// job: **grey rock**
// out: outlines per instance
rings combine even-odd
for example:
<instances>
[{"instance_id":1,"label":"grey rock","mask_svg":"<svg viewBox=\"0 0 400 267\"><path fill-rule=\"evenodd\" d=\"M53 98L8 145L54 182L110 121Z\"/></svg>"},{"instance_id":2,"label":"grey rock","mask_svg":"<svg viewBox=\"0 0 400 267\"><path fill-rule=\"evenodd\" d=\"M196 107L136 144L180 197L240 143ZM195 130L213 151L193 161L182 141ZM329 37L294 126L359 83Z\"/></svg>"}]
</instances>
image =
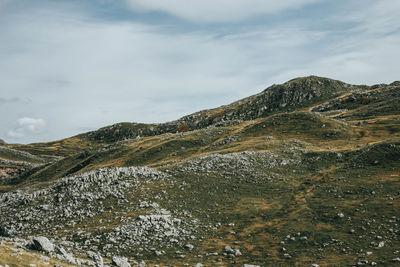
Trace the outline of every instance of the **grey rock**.
<instances>
[{"instance_id":1,"label":"grey rock","mask_svg":"<svg viewBox=\"0 0 400 267\"><path fill-rule=\"evenodd\" d=\"M72 264L76 264L77 263L72 254L66 252L66 250L62 247L58 247L57 250L60 254L57 254L58 257L56 257L62 260L65 260Z\"/></svg>"},{"instance_id":2,"label":"grey rock","mask_svg":"<svg viewBox=\"0 0 400 267\"><path fill-rule=\"evenodd\" d=\"M131 267L130 263L129 263L127 258L126 257L122 257L114 256L112 259L112 263L114 266L123 267Z\"/></svg>"},{"instance_id":3,"label":"grey rock","mask_svg":"<svg viewBox=\"0 0 400 267\"><path fill-rule=\"evenodd\" d=\"M39 251L43 251L49 253L49 252L53 252L55 247L54 248L54 244L49 241L46 237L40 236L38 237L33 238L33 242L32 249L38 250Z\"/></svg>"},{"instance_id":4,"label":"grey rock","mask_svg":"<svg viewBox=\"0 0 400 267\"><path fill-rule=\"evenodd\" d=\"M98 267L104 267L104 264L102 256L98 253L92 251L88 251L87 254L95 263L95 266Z\"/></svg>"},{"instance_id":5,"label":"grey rock","mask_svg":"<svg viewBox=\"0 0 400 267\"><path fill-rule=\"evenodd\" d=\"M243 264L242 267L261 267L259 265L245 264Z\"/></svg>"},{"instance_id":6,"label":"grey rock","mask_svg":"<svg viewBox=\"0 0 400 267\"><path fill-rule=\"evenodd\" d=\"M290 254L286 253L282 256L284 256L284 257L289 259L292 258Z\"/></svg>"},{"instance_id":7,"label":"grey rock","mask_svg":"<svg viewBox=\"0 0 400 267\"><path fill-rule=\"evenodd\" d=\"M197 264L193 266L195 267L203 267L203 264L201 263L197 263Z\"/></svg>"},{"instance_id":8,"label":"grey rock","mask_svg":"<svg viewBox=\"0 0 400 267\"><path fill-rule=\"evenodd\" d=\"M7 237L9 236L9 232L8 231L4 226L0 225L0 236Z\"/></svg>"},{"instance_id":9,"label":"grey rock","mask_svg":"<svg viewBox=\"0 0 400 267\"><path fill-rule=\"evenodd\" d=\"M161 256L163 253L160 251L155 250L157 251L154 252L156 256Z\"/></svg>"},{"instance_id":10,"label":"grey rock","mask_svg":"<svg viewBox=\"0 0 400 267\"><path fill-rule=\"evenodd\" d=\"M185 247L186 249L191 250L195 247L191 244L186 244Z\"/></svg>"},{"instance_id":11,"label":"grey rock","mask_svg":"<svg viewBox=\"0 0 400 267\"><path fill-rule=\"evenodd\" d=\"M236 249L235 252L235 256L237 257L242 255L242 254L239 249Z\"/></svg>"},{"instance_id":12,"label":"grey rock","mask_svg":"<svg viewBox=\"0 0 400 267\"><path fill-rule=\"evenodd\" d=\"M231 249L233 248L229 246L225 246L224 249L225 252L229 254L235 254L235 250Z\"/></svg>"}]
</instances>

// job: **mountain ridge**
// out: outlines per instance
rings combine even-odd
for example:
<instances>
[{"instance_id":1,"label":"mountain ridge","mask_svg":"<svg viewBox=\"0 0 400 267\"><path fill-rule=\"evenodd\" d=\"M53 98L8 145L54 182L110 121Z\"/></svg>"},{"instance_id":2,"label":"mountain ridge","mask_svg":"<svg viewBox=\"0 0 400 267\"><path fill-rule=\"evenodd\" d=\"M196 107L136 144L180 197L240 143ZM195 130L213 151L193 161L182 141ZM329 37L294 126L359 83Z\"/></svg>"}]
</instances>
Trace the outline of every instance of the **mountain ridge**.
<instances>
[{"instance_id":1,"label":"mountain ridge","mask_svg":"<svg viewBox=\"0 0 400 267\"><path fill-rule=\"evenodd\" d=\"M368 88L367 86L356 86L344 83L339 81L321 77L313 76L309 76L293 79L281 85L275 84L265 89L259 93L236 101L230 104L207 110L203 110L184 116L179 119L170 122L155 124L133 123L124 122L100 128L100 129L79 135L94 140L102 140L112 142L144 136L156 135L165 133L182 132L199 129L213 125L227 126L228 123L236 123L236 121L250 120L266 116L275 112L283 111L297 108L301 105L311 104L322 100L345 91L358 90ZM123 136L113 135L111 132L123 132Z\"/></svg>"}]
</instances>

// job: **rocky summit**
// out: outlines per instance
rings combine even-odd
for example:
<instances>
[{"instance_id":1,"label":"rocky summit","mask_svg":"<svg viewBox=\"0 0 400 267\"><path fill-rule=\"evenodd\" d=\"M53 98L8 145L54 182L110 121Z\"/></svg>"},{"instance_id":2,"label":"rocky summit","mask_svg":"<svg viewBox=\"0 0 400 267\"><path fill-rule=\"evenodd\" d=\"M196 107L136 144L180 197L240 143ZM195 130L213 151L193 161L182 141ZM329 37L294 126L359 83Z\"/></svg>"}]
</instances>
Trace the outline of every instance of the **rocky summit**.
<instances>
[{"instance_id":1,"label":"rocky summit","mask_svg":"<svg viewBox=\"0 0 400 267\"><path fill-rule=\"evenodd\" d=\"M311 76L291 80L283 84L270 86L258 94L215 109L201 111L170 122L157 124L120 123L54 142L23 145L5 143L0 138L0 266L268 266L397 266L400 258L400 82L372 85L352 85L326 78Z\"/></svg>"}]
</instances>

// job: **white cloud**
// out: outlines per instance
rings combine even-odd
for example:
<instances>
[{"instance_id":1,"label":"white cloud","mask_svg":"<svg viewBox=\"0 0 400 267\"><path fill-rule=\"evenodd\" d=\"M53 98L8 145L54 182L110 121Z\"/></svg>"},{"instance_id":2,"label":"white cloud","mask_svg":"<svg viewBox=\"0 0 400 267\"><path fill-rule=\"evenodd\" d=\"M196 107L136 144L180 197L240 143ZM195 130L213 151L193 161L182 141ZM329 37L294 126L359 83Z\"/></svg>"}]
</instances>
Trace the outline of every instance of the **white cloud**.
<instances>
[{"instance_id":1,"label":"white cloud","mask_svg":"<svg viewBox=\"0 0 400 267\"><path fill-rule=\"evenodd\" d=\"M11 138L19 139L27 136L34 135L38 134L42 132L46 124L44 120L39 118L39 119L32 118L26 117L22 117L24 118L19 118L17 121L17 126L14 128L9 130L7 135Z\"/></svg>"},{"instance_id":2,"label":"white cloud","mask_svg":"<svg viewBox=\"0 0 400 267\"><path fill-rule=\"evenodd\" d=\"M321 1L321 0L245 0L160 0L126 0L129 6L135 11L158 11L165 12L171 15L197 22L224 22L239 21L256 15L276 13L286 9L298 8L311 3Z\"/></svg>"}]
</instances>

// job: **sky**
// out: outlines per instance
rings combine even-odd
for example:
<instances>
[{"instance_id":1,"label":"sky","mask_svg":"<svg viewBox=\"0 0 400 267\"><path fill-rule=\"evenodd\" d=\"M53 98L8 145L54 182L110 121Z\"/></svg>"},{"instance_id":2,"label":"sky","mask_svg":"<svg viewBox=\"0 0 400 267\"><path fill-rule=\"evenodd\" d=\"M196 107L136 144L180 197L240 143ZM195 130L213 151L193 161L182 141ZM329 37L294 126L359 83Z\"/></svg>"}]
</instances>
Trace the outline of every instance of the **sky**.
<instances>
[{"instance_id":1,"label":"sky","mask_svg":"<svg viewBox=\"0 0 400 267\"><path fill-rule=\"evenodd\" d=\"M57 140L123 121L153 123L167 122L200 110L217 107L257 93L270 86L301 76L316 75L341 80L348 83L372 85L400 80L400 0L204 0L57 0L0 0L0 138L10 143L27 143Z\"/></svg>"}]
</instances>

